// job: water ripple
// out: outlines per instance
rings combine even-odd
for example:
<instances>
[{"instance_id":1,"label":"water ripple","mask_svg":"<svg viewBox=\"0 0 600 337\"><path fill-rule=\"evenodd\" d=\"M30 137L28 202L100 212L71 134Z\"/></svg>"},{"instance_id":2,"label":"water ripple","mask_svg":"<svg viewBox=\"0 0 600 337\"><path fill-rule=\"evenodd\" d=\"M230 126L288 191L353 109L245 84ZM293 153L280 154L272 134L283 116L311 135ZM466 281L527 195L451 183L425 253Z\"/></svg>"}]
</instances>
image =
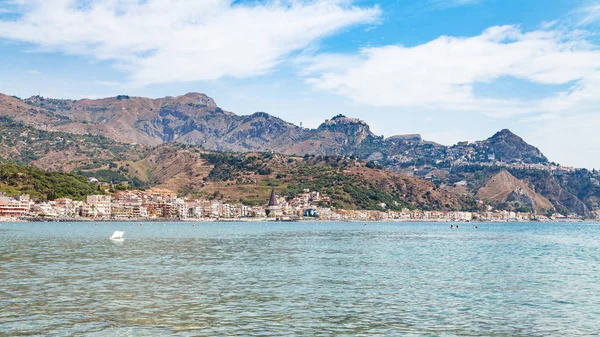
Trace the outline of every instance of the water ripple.
<instances>
[{"instance_id":1,"label":"water ripple","mask_svg":"<svg viewBox=\"0 0 600 337\"><path fill-rule=\"evenodd\" d=\"M282 336L286 335L309 336L351 335L356 336L556 336L590 336L600 331L600 226L592 225L536 224L481 224L478 230L472 228L450 229L444 224L341 224L291 223L183 224L146 223L143 227L130 223L75 224L50 223L46 224L5 224L0 230L0 336L56 335L61 336ZM107 239L115 229L126 230L125 242L115 244Z\"/></svg>"}]
</instances>

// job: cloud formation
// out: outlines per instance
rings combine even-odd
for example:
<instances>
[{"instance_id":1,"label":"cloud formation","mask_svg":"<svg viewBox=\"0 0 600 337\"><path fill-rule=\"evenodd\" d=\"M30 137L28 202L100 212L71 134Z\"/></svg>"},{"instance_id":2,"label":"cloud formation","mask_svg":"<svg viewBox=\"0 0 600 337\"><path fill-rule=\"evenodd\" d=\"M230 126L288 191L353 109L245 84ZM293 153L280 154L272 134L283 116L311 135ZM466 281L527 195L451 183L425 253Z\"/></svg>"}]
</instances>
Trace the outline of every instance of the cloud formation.
<instances>
[{"instance_id":1,"label":"cloud formation","mask_svg":"<svg viewBox=\"0 0 600 337\"><path fill-rule=\"evenodd\" d=\"M517 26L507 25L490 27L479 35L471 37L458 37L442 36L425 44L409 47L394 45L362 49L358 55L337 54L319 55L307 60L307 81L318 88L331 91L360 103L376 106L437 109L443 111L474 111L500 116L505 116L528 113L553 113L576 109L580 111L597 110L600 102L600 49L586 39L588 33L578 30L569 31L547 30L524 32ZM537 85L563 85L569 88L549 97L531 100L483 97L476 94L475 87L478 83L492 83L506 77L527 81Z\"/></svg>"},{"instance_id":2,"label":"cloud formation","mask_svg":"<svg viewBox=\"0 0 600 337\"><path fill-rule=\"evenodd\" d=\"M68 54L90 56L98 60L116 61L117 66L130 74L131 81L138 85L215 79L228 76L243 77L266 73L279 63L284 57L344 28L357 24L375 22L381 13L378 8L359 8L344 0L276 0L242 3L231 0L41 0L20 0L12 3L18 3L23 13L17 20L0 20L0 38L27 42L43 50L63 52Z\"/></svg>"},{"instance_id":3,"label":"cloud formation","mask_svg":"<svg viewBox=\"0 0 600 337\"><path fill-rule=\"evenodd\" d=\"M600 2L595 4L590 4L581 8L576 11L575 16L579 17L577 24L580 26L584 26L596 23L596 22L600 21Z\"/></svg>"}]
</instances>

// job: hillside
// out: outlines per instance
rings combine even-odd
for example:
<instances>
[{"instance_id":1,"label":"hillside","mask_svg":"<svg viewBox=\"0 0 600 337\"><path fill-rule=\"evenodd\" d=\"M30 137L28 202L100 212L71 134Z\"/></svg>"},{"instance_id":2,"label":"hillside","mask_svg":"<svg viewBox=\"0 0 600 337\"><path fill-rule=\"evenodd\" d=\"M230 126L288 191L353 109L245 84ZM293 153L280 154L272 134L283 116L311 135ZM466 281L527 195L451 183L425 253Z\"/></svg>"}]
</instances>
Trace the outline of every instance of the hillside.
<instances>
[{"instance_id":1,"label":"hillside","mask_svg":"<svg viewBox=\"0 0 600 337\"><path fill-rule=\"evenodd\" d=\"M133 160L141 159L147 152L147 148L143 146L120 143L105 137L96 135L82 135L63 132L53 132L41 130L6 117L0 117L0 157L12 162L25 165L31 164L45 169L58 171L69 172L78 167L99 167L111 161L128 159Z\"/></svg>"},{"instance_id":2,"label":"hillside","mask_svg":"<svg viewBox=\"0 0 600 337\"><path fill-rule=\"evenodd\" d=\"M303 192L304 189L316 190L330 197L329 206L346 209L399 210L404 208L430 210L476 210L479 206L473 198L458 194L427 181L395 174L353 157L347 158L328 156L294 156L266 153L253 153L237 154L206 151L194 146L178 144L167 144L153 149L145 158L135 161L111 161L109 166L75 169L76 175L47 171L33 167L10 164L0 164L0 190L12 195L26 193L42 199L66 196L77 199L91 193L97 193L95 186L87 184L85 177L98 177L118 183L124 180L142 187L156 186L176 190L180 196L202 197L252 205L264 204L271 189L276 188L278 193L292 197Z\"/></svg>"},{"instance_id":3,"label":"hillside","mask_svg":"<svg viewBox=\"0 0 600 337\"><path fill-rule=\"evenodd\" d=\"M41 170L41 169L29 166L23 166L11 163L0 164L0 193L4 193L8 195L15 195L28 194L33 198L38 198L44 200L53 200L56 198L67 197L76 200L82 200L85 196L93 194L102 194L97 189L95 185L88 184L85 178L69 174Z\"/></svg>"},{"instance_id":4,"label":"hillside","mask_svg":"<svg viewBox=\"0 0 600 337\"><path fill-rule=\"evenodd\" d=\"M528 185L515 177L506 170L503 170L491 178L477 193L477 197L494 205L502 209L509 209L517 211L528 212L534 211L538 214L545 214L551 211L554 211L554 207L550 201L541 195L537 193Z\"/></svg>"},{"instance_id":5,"label":"hillside","mask_svg":"<svg viewBox=\"0 0 600 337\"><path fill-rule=\"evenodd\" d=\"M115 167L111 169L106 168L76 171L80 174L88 176L95 176L99 173L113 172L114 181L135 179L145 186L156 186L173 190L184 196L199 196L249 204L263 204L267 199L271 188L276 187L280 194L294 196L306 188L319 191L331 197L331 205L338 208L357 209L380 209L381 202L391 209L413 208L449 210L472 209L477 208L475 199L460 195L427 181L392 173L355 158L347 158L328 156L298 156L267 153L251 153L237 154L206 151L194 146L178 144L168 144L156 148L144 159L137 161L125 161L115 162Z\"/></svg>"},{"instance_id":6,"label":"hillside","mask_svg":"<svg viewBox=\"0 0 600 337\"><path fill-rule=\"evenodd\" d=\"M247 116L237 116L218 107L210 97L199 93L189 93L183 96L154 99L121 95L116 97L93 100L88 99L78 100L67 100L51 99L35 96L22 102L33 108L46 110L56 118L52 123L54 129L59 131L70 130L75 133L96 133L116 140L120 142L154 145L175 141L202 146L209 149L229 151L243 151L279 149L294 147L296 142L304 140L311 132L264 113L257 113Z\"/></svg>"},{"instance_id":7,"label":"hillside","mask_svg":"<svg viewBox=\"0 0 600 337\"><path fill-rule=\"evenodd\" d=\"M600 185L597 180L598 172L581 169L559 175L555 175L547 170L533 169L508 168L497 166L468 165L470 166L456 166L451 169L446 176L435 177L435 181L439 184L453 185L460 182L467 182L467 189L475 194L495 176L505 170L520 181L530 187L538 194L550 201L556 210L563 214L574 213L584 216L590 215L591 211L599 207L600 193Z\"/></svg>"}]
</instances>

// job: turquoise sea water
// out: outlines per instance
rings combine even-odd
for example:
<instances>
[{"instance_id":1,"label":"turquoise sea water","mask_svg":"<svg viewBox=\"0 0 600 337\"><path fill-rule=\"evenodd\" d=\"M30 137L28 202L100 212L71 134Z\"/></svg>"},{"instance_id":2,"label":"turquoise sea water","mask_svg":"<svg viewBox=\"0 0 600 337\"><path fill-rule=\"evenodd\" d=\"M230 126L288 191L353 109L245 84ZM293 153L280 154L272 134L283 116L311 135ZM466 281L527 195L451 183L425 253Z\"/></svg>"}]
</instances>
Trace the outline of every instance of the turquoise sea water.
<instances>
[{"instance_id":1,"label":"turquoise sea water","mask_svg":"<svg viewBox=\"0 0 600 337\"><path fill-rule=\"evenodd\" d=\"M588 336L600 333L600 224L513 223L493 224L460 224L460 229L450 229L449 224L413 223L255 223L146 223L142 226L137 223L2 223L0 227L0 335L105 336L344 336ZM124 243L115 243L107 239L115 229L126 231Z\"/></svg>"}]
</instances>

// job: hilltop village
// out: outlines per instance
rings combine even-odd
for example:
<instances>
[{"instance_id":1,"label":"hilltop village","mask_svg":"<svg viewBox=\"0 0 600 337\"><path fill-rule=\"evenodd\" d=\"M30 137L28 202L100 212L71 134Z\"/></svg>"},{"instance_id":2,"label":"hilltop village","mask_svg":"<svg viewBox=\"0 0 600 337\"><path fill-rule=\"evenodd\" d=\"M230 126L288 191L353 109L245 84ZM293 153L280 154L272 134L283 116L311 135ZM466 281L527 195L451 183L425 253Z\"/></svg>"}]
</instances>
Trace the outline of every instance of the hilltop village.
<instances>
[{"instance_id":1,"label":"hilltop village","mask_svg":"<svg viewBox=\"0 0 600 337\"><path fill-rule=\"evenodd\" d=\"M290 199L279 196L273 190L267 204L256 206L250 206L239 203L228 203L218 200L179 198L175 192L165 189L154 188L145 191L137 190L119 191L111 195L88 195L84 201L76 201L69 198L58 198L52 201L33 200L29 195L10 197L0 194L0 220L5 221L27 220L32 221L103 221L138 221L142 220L167 221L290 221L310 220L343 221L519 221L542 221L581 220L577 215L565 216L557 213L551 216L539 215L532 213L515 212L495 210L490 207L485 212L435 211L426 211L405 208L401 211L385 210L387 205L381 204L381 210L346 210L322 206L329 203L329 197L316 191L304 190L302 194ZM595 220L600 220L600 211L594 214Z\"/></svg>"}]
</instances>

